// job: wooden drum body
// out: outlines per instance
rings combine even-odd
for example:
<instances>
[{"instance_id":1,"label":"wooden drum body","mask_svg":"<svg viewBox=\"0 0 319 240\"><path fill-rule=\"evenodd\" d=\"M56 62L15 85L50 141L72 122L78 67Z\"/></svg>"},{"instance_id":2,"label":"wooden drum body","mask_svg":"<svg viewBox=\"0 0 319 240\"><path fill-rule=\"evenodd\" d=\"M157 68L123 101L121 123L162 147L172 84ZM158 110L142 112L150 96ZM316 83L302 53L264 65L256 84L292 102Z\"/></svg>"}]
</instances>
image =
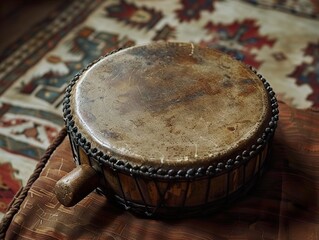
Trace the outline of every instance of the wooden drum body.
<instances>
[{"instance_id":1,"label":"wooden drum body","mask_svg":"<svg viewBox=\"0 0 319 240\"><path fill-rule=\"evenodd\" d=\"M86 68L72 80L66 91L63 111L75 161L78 166L77 174L82 180L78 182L77 177L69 176L57 183L56 191L59 200L65 205L73 205L77 200L65 202L65 196L79 199L96 187L111 200L127 209L146 216L177 217L207 213L219 209L245 193L255 182L262 172L269 154L270 145L278 120L278 107L274 93L266 80L252 69L217 51L186 43L154 43L146 45L137 46L109 54ZM88 190L81 192L87 182L92 183ZM85 171L81 166L89 166L90 174ZM73 180L75 187L69 186Z\"/></svg>"}]
</instances>

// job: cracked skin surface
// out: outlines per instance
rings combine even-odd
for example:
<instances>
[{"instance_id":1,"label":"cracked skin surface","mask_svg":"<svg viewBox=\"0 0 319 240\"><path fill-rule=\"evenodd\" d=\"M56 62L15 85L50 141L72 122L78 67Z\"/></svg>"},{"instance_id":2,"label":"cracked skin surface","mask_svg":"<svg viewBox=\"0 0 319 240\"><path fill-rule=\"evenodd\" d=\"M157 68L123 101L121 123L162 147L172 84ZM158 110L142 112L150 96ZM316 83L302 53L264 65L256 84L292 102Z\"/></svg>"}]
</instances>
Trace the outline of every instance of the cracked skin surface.
<instances>
[{"instance_id":1,"label":"cracked skin surface","mask_svg":"<svg viewBox=\"0 0 319 240\"><path fill-rule=\"evenodd\" d=\"M246 66L226 55L211 49L202 48L191 43L171 43L158 42L145 45L132 47L118 52L106 57L94 65L82 75L72 90L71 109L76 124L81 132L91 143L92 147L96 147L109 155L138 164L176 168L192 166L203 166L225 160L254 143L266 126L270 117L269 99L262 83L256 75Z\"/></svg>"}]
</instances>

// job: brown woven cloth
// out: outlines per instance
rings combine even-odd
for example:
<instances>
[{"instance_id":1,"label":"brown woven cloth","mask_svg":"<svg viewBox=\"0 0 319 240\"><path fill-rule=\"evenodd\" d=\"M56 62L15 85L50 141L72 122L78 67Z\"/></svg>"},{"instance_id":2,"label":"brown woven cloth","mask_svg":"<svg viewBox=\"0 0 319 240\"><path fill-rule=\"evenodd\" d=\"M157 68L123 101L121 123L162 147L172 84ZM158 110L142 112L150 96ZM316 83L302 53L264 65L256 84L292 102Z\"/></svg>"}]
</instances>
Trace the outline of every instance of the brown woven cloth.
<instances>
[{"instance_id":1,"label":"brown woven cloth","mask_svg":"<svg viewBox=\"0 0 319 240\"><path fill-rule=\"evenodd\" d=\"M249 194L229 208L207 217L201 217L176 220L155 220L139 218L108 203L105 197L92 193L75 207L65 208L58 203L52 191L56 181L73 169L74 165L72 161L70 146L63 130L55 142L48 150L26 187L16 197L1 224L0 237L8 239L169 239L296 239L319 239L319 110L296 110L280 103L280 121L274 141L273 154L269 168L253 190Z\"/></svg>"}]
</instances>

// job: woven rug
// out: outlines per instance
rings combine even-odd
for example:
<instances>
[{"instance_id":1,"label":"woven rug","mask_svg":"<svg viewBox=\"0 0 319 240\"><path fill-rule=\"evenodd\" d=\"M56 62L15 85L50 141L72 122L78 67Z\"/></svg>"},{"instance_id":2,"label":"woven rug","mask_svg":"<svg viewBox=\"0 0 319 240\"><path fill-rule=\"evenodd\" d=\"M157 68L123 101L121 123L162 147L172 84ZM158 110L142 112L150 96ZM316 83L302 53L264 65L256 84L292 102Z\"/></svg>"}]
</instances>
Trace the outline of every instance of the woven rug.
<instances>
[{"instance_id":1,"label":"woven rug","mask_svg":"<svg viewBox=\"0 0 319 240\"><path fill-rule=\"evenodd\" d=\"M67 82L79 71L96 58L118 48L160 40L183 41L191 42L221 50L255 67L271 84L280 99L297 108L319 107L319 2L314 0L292 1L240 1L226 0L222 1L202 0L197 1L187 0L141 0L137 1L121 0L82 0L68 3L55 11L46 19L29 30L27 34L5 50L0 56L0 212L4 212L16 193L26 182L33 171L38 160L63 126L61 111L61 103Z\"/></svg>"}]
</instances>

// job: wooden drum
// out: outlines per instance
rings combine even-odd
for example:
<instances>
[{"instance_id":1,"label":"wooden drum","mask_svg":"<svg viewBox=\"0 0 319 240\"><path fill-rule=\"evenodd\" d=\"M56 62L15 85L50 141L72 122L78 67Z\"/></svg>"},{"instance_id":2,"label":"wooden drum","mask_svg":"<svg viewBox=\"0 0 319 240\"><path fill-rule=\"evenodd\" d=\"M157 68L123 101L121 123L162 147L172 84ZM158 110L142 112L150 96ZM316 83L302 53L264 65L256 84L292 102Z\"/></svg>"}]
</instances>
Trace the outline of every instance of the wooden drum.
<instances>
[{"instance_id":1,"label":"wooden drum","mask_svg":"<svg viewBox=\"0 0 319 240\"><path fill-rule=\"evenodd\" d=\"M148 216L176 217L206 213L219 209L245 193L255 182L262 172L269 152L269 146L278 121L278 107L274 92L267 81L252 69L224 54L213 49L203 48L190 43L157 42L129 48L112 53L98 60L76 75L67 88L63 108L65 120L77 168L58 182L56 186L56 194L60 202L66 206L72 206L95 188L106 195L108 199L134 212Z\"/></svg>"}]
</instances>

